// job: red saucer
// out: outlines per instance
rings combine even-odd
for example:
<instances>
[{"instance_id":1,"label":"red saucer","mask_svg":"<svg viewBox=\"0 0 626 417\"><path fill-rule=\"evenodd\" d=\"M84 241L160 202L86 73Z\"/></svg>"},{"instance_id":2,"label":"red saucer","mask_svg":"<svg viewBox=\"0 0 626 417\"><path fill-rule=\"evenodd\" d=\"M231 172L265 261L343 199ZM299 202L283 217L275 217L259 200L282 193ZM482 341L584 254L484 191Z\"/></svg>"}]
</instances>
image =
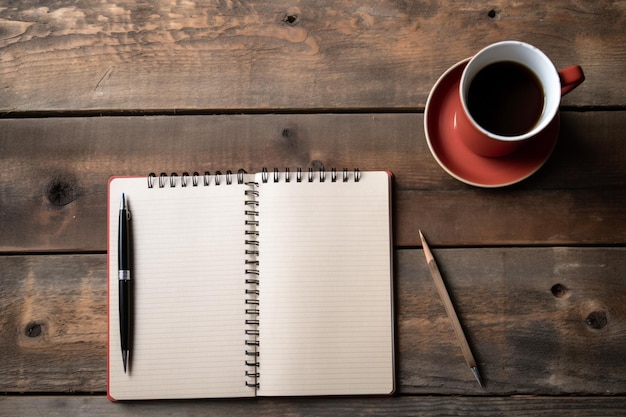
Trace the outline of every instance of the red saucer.
<instances>
[{"instance_id":1,"label":"red saucer","mask_svg":"<svg viewBox=\"0 0 626 417\"><path fill-rule=\"evenodd\" d=\"M478 155L472 152L455 133L453 127L455 112L461 107L458 92L461 75L469 59L458 63L446 71L432 89L427 101L424 119L425 134L429 149L440 166L453 177L468 184L481 187L501 187L519 182L533 174L546 162L553 150L558 138L559 122L558 114L542 133L511 154L501 157L491 158Z\"/></svg>"}]
</instances>

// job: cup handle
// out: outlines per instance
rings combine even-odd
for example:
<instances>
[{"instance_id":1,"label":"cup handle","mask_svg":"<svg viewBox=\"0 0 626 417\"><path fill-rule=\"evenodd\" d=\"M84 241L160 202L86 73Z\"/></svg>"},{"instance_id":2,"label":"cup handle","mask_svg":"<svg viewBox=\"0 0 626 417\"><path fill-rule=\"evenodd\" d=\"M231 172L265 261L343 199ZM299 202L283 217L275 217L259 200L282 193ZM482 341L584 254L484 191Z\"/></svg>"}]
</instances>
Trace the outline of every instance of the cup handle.
<instances>
[{"instance_id":1,"label":"cup handle","mask_svg":"<svg viewBox=\"0 0 626 417\"><path fill-rule=\"evenodd\" d=\"M562 96L568 93L574 89L578 86L585 80L585 76L581 67L577 65L566 68L558 72L561 83L561 94Z\"/></svg>"}]
</instances>

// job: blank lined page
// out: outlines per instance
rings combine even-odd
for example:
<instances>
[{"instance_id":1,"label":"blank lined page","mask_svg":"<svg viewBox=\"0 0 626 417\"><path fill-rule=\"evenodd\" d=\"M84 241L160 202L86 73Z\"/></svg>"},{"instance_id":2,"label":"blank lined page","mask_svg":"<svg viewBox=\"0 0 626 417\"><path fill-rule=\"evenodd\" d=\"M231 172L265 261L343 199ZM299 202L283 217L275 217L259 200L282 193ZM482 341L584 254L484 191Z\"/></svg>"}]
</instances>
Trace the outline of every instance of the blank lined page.
<instances>
[{"instance_id":1,"label":"blank lined page","mask_svg":"<svg viewBox=\"0 0 626 417\"><path fill-rule=\"evenodd\" d=\"M244 221L245 185L200 185L174 188L148 188L145 178L119 178L110 181L109 222L109 395L116 400L250 396L254 395L254 390L245 386L245 326ZM124 374L120 349L118 311L117 244L119 205L121 193L125 193L132 216L131 225L134 258L131 274L134 297L134 335L129 374Z\"/></svg>"},{"instance_id":2,"label":"blank lined page","mask_svg":"<svg viewBox=\"0 0 626 417\"><path fill-rule=\"evenodd\" d=\"M261 251L260 256L260 387L257 395L333 395L388 394L394 390L392 278L392 248L390 220L390 175L385 172L363 172L359 183L353 180L332 182L328 174L325 182L320 182L317 172L312 183L305 174L299 184L293 177L285 183L283 173L280 182L260 183L259 211Z\"/></svg>"}]
</instances>

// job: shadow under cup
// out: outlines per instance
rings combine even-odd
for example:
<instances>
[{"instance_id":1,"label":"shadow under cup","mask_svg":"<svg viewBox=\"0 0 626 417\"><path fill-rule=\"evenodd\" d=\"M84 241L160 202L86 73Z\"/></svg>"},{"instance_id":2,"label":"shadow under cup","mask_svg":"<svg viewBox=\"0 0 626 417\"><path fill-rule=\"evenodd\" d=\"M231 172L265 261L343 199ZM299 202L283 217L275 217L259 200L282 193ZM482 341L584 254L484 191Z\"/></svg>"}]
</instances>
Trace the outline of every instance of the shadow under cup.
<instances>
[{"instance_id":1,"label":"shadow under cup","mask_svg":"<svg viewBox=\"0 0 626 417\"><path fill-rule=\"evenodd\" d=\"M557 69L548 57L537 48L523 42L507 41L490 45L477 53L468 63L461 77L459 91L460 105L454 121L455 129L466 145L475 153L482 156L493 157L505 156L513 152L523 144L538 137L555 118L560 104L561 93L561 83Z\"/></svg>"}]
</instances>

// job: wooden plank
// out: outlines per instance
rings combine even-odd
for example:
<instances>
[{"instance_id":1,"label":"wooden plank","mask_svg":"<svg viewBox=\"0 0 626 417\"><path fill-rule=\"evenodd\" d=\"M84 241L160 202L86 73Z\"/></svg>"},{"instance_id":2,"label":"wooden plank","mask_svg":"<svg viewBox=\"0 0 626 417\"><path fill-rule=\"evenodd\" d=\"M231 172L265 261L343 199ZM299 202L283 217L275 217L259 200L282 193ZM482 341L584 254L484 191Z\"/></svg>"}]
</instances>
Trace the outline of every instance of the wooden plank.
<instances>
[{"instance_id":1,"label":"wooden plank","mask_svg":"<svg viewBox=\"0 0 626 417\"><path fill-rule=\"evenodd\" d=\"M0 373L0 392L66 392L103 391L105 384L107 327L106 257L102 255L69 256L0 257L0 297L3 313L0 317L1 347L3 358Z\"/></svg>"},{"instance_id":2,"label":"wooden plank","mask_svg":"<svg viewBox=\"0 0 626 417\"><path fill-rule=\"evenodd\" d=\"M234 417L263 416L289 416L294 417L317 416L402 416L412 417L450 415L481 416L523 415L529 417L542 417L547 414L554 417L579 416L599 417L622 416L626 405L626 397L547 397L527 396L505 397L458 397L407 396L392 398L316 398L288 399L267 398L251 400L213 400L141 402L126 404L111 403L103 396L0 396L0 414L21 417L40 415L70 417L88 415L94 417L108 417L123 416L140 417L144 416L155 417L177 415L230 416Z\"/></svg>"},{"instance_id":3,"label":"wooden plank","mask_svg":"<svg viewBox=\"0 0 626 417\"><path fill-rule=\"evenodd\" d=\"M626 236L626 211L626 193L621 189L548 190L520 190L516 189L492 192L483 190L443 191L401 191L396 193L395 230L395 245L400 246L414 246L419 244L417 229L429 231L429 242L442 246L530 245L567 245L624 244Z\"/></svg>"},{"instance_id":4,"label":"wooden plank","mask_svg":"<svg viewBox=\"0 0 626 417\"><path fill-rule=\"evenodd\" d=\"M102 251L106 249L106 190L108 178L113 175L146 175L150 172L210 171L245 168L251 173L265 167L359 168L363 170L389 169L395 173L396 203L396 245L418 246L417 227L430 231L434 245L577 244L623 244L626 240L626 192L626 142L622 140L626 125L626 112L612 112L564 112L561 137L554 154L545 166L531 178L513 187L491 190L470 187L452 178L440 168L430 154L425 141L422 114L265 115L121 117L89 118L0 119L0 250L7 252L60 251Z\"/></svg>"},{"instance_id":5,"label":"wooden plank","mask_svg":"<svg viewBox=\"0 0 626 417\"><path fill-rule=\"evenodd\" d=\"M398 250L397 292L398 296L398 320L401 392L432 394L433 387L442 384L448 394L562 394L571 393L619 394L626 389L626 374L622 371L626 363L622 350L626 339L626 284L623 279L626 266L624 248L555 248L432 249L477 361L486 388L481 391L466 365L451 325L434 287L421 250Z\"/></svg>"},{"instance_id":6,"label":"wooden plank","mask_svg":"<svg viewBox=\"0 0 626 417\"><path fill-rule=\"evenodd\" d=\"M328 0L312 2L274 1L198 2L140 2L125 0L95 2L49 0L36 2L11 2L0 9L0 87L0 113L68 111L189 111L283 109L422 109L431 86L448 67L493 42L508 39L525 40L543 49L560 68L578 63L586 70L587 82L563 101L568 106L625 106L626 92L617 86L625 85L624 56L626 4L617 0L587 2L495 0L487 4L468 0L459 1L398 3L388 0Z\"/></svg>"},{"instance_id":7,"label":"wooden plank","mask_svg":"<svg viewBox=\"0 0 626 417\"><path fill-rule=\"evenodd\" d=\"M486 384L486 389L480 389L466 366L452 328L434 287L421 249L409 249L396 251L397 381L398 394L511 395L522 394L559 395L626 395L626 384L624 346L626 342L626 248L522 248L440 249L432 247ZM106 255L30 255L0 257L0 305L4 306L0 320L0 349L3 353L3 365L0 369L0 392L101 392L105 390L106 326Z\"/></svg>"}]
</instances>

